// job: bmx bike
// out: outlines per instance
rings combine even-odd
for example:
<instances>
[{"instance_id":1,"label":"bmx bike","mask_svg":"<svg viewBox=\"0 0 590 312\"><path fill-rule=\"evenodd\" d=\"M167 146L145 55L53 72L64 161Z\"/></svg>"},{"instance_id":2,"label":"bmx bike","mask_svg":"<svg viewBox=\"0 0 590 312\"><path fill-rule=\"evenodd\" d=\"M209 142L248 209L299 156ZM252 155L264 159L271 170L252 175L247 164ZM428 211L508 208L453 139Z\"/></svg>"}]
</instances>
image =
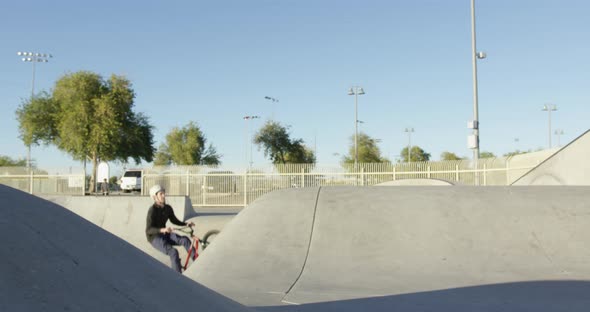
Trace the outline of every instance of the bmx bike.
<instances>
[{"instance_id":1,"label":"bmx bike","mask_svg":"<svg viewBox=\"0 0 590 312\"><path fill-rule=\"evenodd\" d=\"M186 227L175 228L173 229L175 232L185 234L183 235L188 236L191 241L191 246L188 252L185 260L182 266L182 270L184 271L188 268L189 264L195 261L198 257L210 244L215 236L221 232L218 230L211 230L205 233L202 239L195 236L194 234L194 230L192 226L184 226ZM199 246L201 248L199 251Z\"/></svg>"}]
</instances>

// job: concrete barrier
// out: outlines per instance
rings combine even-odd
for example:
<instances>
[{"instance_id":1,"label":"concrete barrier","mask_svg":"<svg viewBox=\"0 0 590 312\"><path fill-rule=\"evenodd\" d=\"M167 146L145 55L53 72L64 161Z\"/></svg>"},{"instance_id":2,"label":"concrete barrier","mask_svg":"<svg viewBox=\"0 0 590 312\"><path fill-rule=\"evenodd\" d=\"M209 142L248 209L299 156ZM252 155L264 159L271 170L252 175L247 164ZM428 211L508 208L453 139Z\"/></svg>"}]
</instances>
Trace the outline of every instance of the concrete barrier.
<instances>
[{"instance_id":1,"label":"concrete barrier","mask_svg":"<svg viewBox=\"0 0 590 312\"><path fill-rule=\"evenodd\" d=\"M6 204L0 207L0 236L4 238L0 248L2 263L0 267L0 311L183 311L189 309L195 310L236 312L250 310L190 280L159 263L122 240L87 221L75 214L53 203L0 184L0 196Z\"/></svg>"},{"instance_id":2,"label":"concrete barrier","mask_svg":"<svg viewBox=\"0 0 590 312\"><path fill-rule=\"evenodd\" d=\"M146 196L52 196L48 195L43 197L46 199L68 209L100 227L126 241L142 251L155 258L166 265L170 265L169 257L159 252L150 245L146 238L145 232L147 213L149 207L153 204L153 200ZM194 216L195 213L189 198L182 196L167 196L166 200L173 208L175 214L179 220L185 220L186 216Z\"/></svg>"},{"instance_id":3,"label":"concrete barrier","mask_svg":"<svg viewBox=\"0 0 590 312\"><path fill-rule=\"evenodd\" d=\"M374 186L451 186L455 183L450 181L439 179L429 179L423 178L425 179L416 178L418 179L404 179L384 182Z\"/></svg>"},{"instance_id":4,"label":"concrete barrier","mask_svg":"<svg viewBox=\"0 0 590 312\"><path fill-rule=\"evenodd\" d=\"M590 243L590 187L479 187L457 186L449 188L418 186L399 188L323 187L319 189L294 189L274 192L253 203L228 224L212 248L186 275L191 278L239 302L251 306L277 307L275 311L284 311L284 304L297 304L297 311L349 311L363 309L374 311L390 311L394 306L409 311L551 311L562 309L578 312L587 310L590 287Z\"/></svg>"},{"instance_id":5,"label":"concrete barrier","mask_svg":"<svg viewBox=\"0 0 590 312\"><path fill-rule=\"evenodd\" d=\"M511 185L590 185L590 164L588 161L590 158L590 130L589 130L562 148L543 162L515 181Z\"/></svg>"},{"instance_id":6,"label":"concrete barrier","mask_svg":"<svg viewBox=\"0 0 590 312\"><path fill-rule=\"evenodd\" d=\"M303 188L295 192L284 190L276 191L260 198L245 208L227 224L216 240L185 274L190 278L201 281L211 288L220 290L232 297L250 305L265 305L269 302L280 302L285 293L292 287L304 264L309 243L319 188Z\"/></svg>"}]
</instances>

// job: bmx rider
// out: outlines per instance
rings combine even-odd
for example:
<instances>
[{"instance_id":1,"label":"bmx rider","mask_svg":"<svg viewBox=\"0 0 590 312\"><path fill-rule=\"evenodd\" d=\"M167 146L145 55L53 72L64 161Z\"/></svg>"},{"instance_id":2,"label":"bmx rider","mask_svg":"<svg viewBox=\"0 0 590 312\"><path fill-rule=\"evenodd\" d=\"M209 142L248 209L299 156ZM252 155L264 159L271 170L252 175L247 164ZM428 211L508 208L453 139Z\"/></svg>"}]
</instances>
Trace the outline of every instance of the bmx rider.
<instances>
[{"instance_id":1,"label":"bmx rider","mask_svg":"<svg viewBox=\"0 0 590 312\"><path fill-rule=\"evenodd\" d=\"M147 239L154 248L170 257L171 267L178 272L181 273L181 266L178 251L172 246L177 246L181 245L188 251L191 246L191 240L185 236L174 234L172 228L165 226L169 219L173 224L181 226L194 226L194 222L183 222L177 219L171 206L165 203L165 189L160 185L155 185L149 190L150 197L154 200L154 204L149 208L146 223L146 233Z\"/></svg>"}]
</instances>

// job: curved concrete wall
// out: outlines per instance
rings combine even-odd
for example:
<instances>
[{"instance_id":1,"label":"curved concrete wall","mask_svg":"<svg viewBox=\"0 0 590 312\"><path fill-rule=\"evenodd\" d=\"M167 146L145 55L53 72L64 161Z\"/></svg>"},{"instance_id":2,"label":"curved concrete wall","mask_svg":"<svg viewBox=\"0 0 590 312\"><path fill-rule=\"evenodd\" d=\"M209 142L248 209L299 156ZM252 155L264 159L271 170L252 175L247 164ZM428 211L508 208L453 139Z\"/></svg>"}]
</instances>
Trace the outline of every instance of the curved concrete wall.
<instances>
[{"instance_id":1,"label":"curved concrete wall","mask_svg":"<svg viewBox=\"0 0 590 312\"><path fill-rule=\"evenodd\" d=\"M0 197L8 204L0 206L0 236L4 238L0 248L2 263L0 267L0 311L185 311L189 306L197 310L234 312L250 310L202 286L167 268L122 240L90 223L73 213L53 203L5 186L0 184Z\"/></svg>"},{"instance_id":2,"label":"curved concrete wall","mask_svg":"<svg viewBox=\"0 0 590 312\"><path fill-rule=\"evenodd\" d=\"M374 186L419 186L417 185L424 186L451 186L455 184L450 181L439 179L403 179L397 180L384 182Z\"/></svg>"},{"instance_id":3,"label":"curved concrete wall","mask_svg":"<svg viewBox=\"0 0 590 312\"><path fill-rule=\"evenodd\" d=\"M550 157L517 180L511 185L590 185L590 166L588 161L590 158L590 130L586 132L558 151Z\"/></svg>"},{"instance_id":4,"label":"curved concrete wall","mask_svg":"<svg viewBox=\"0 0 590 312\"><path fill-rule=\"evenodd\" d=\"M145 234L146 221L148 208L153 204L153 200L146 196L44 196L44 198L57 204L77 214L100 227L124 240L163 263L169 266L170 262L169 257L155 250L147 241ZM186 216L195 214L189 198L182 196L167 196L165 201L172 206L176 216L180 220L185 220Z\"/></svg>"},{"instance_id":5,"label":"curved concrete wall","mask_svg":"<svg viewBox=\"0 0 590 312\"><path fill-rule=\"evenodd\" d=\"M189 277L205 284L211 289L224 291L227 295L252 305L265 305L269 302L281 302L283 296L292 286L301 272L308 250L319 188L303 188L295 192L288 190L275 191L257 200L244 209L225 226L223 231L201 257L184 274Z\"/></svg>"},{"instance_id":6,"label":"curved concrete wall","mask_svg":"<svg viewBox=\"0 0 590 312\"><path fill-rule=\"evenodd\" d=\"M389 296L395 305L404 300L404 296L434 293L428 300L416 300L406 311L435 309L440 302L456 301L454 289L476 288L479 294L495 299L512 287L545 280L562 281L575 291L549 291L555 284L541 284L541 291L526 287L510 294L507 300L520 307L531 307L530 297L535 297L536 311L543 311L557 302L566 303L571 307L583 307L587 296L574 295L590 289L587 282L573 286L564 282L573 280L590 281L590 243L590 187L477 187L457 186L448 188L421 186L400 188L323 187L319 190L295 189L272 193L251 205L234 219L217 239L210 253L206 253L188 275L204 285L247 305L269 306L293 303L311 306L321 302L352 302L356 299ZM485 299L467 296L458 303L462 308L448 311L484 311Z\"/></svg>"}]
</instances>

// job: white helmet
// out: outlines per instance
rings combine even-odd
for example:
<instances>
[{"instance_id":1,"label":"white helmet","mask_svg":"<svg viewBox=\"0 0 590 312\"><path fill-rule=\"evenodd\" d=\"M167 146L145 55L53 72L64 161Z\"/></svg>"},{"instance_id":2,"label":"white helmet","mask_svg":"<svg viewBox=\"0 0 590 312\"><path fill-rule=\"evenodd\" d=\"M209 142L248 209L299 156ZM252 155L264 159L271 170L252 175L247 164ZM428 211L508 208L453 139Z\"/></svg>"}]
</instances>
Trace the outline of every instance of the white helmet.
<instances>
[{"instance_id":1,"label":"white helmet","mask_svg":"<svg viewBox=\"0 0 590 312\"><path fill-rule=\"evenodd\" d=\"M157 184L153 186L152 186L149 191L149 196L153 198L158 192L165 192L165 188L158 184Z\"/></svg>"}]
</instances>

